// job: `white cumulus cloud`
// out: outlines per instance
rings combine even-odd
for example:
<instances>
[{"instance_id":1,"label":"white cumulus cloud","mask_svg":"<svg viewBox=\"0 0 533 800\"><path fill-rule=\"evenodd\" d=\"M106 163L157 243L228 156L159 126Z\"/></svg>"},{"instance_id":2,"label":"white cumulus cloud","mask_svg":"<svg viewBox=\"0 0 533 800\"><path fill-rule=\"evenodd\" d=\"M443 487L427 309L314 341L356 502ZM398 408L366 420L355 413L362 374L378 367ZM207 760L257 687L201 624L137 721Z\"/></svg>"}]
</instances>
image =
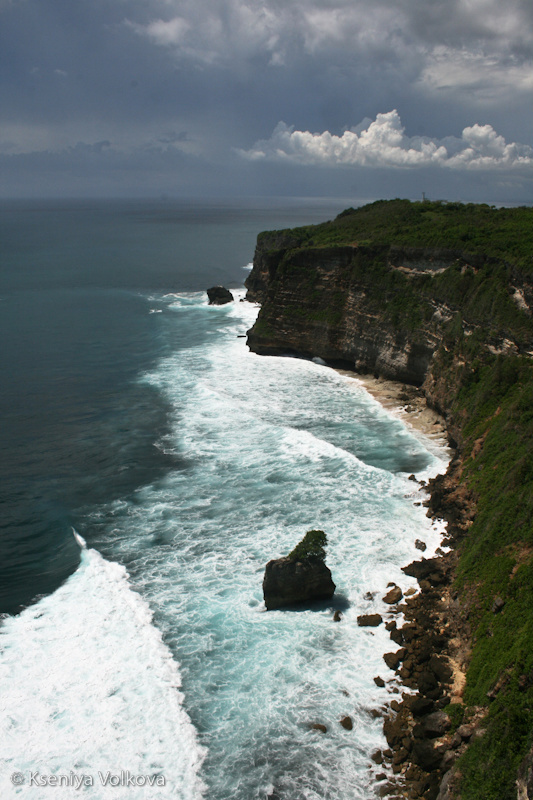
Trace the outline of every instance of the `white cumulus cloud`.
<instances>
[{"instance_id":1,"label":"white cumulus cloud","mask_svg":"<svg viewBox=\"0 0 533 800\"><path fill-rule=\"evenodd\" d=\"M276 127L270 139L258 141L250 150L239 150L240 155L251 161L266 160L284 161L304 165L381 167L394 168L425 167L434 165L456 169L489 169L527 167L533 167L533 148L515 143L507 144L503 136L498 135L491 125L474 125L463 130L461 138L453 137L437 140L426 137L407 137L397 110L377 115L374 121L369 120L339 136L326 131L319 133L295 130L282 122Z\"/></svg>"}]
</instances>

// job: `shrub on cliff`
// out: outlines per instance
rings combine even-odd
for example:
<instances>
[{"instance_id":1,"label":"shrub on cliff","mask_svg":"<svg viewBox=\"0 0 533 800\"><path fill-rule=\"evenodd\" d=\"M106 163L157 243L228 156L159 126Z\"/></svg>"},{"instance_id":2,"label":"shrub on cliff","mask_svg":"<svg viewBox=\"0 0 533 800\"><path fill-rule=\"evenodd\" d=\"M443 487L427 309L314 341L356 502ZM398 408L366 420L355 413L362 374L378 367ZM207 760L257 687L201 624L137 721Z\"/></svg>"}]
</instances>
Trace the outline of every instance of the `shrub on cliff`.
<instances>
[{"instance_id":1,"label":"shrub on cliff","mask_svg":"<svg viewBox=\"0 0 533 800\"><path fill-rule=\"evenodd\" d=\"M324 561L326 555L325 548L327 544L327 536L322 530L311 530L306 533L304 537L294 549L289 554L288 558L293 561L302 560L311 557L316 557Z\"/></svg>"}]
</instances>

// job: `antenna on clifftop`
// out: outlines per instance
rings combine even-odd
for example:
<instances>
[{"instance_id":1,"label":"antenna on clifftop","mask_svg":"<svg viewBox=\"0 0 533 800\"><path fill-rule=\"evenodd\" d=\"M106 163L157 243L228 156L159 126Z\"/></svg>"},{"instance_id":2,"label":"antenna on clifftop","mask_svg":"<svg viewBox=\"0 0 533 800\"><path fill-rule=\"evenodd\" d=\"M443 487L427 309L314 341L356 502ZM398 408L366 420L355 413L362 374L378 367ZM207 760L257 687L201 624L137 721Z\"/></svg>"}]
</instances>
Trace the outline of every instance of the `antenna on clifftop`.
<instances>
[{"instance_id":1,"label":"antenna on clifftop","mask_svg":"<svg viewBox=\"0 0 533 800\"><path fill-rule=\"evenodd\" d=\"M422 193L422 202L426 202L426 195L424 191Z\"/></svg>"}]
</instances>

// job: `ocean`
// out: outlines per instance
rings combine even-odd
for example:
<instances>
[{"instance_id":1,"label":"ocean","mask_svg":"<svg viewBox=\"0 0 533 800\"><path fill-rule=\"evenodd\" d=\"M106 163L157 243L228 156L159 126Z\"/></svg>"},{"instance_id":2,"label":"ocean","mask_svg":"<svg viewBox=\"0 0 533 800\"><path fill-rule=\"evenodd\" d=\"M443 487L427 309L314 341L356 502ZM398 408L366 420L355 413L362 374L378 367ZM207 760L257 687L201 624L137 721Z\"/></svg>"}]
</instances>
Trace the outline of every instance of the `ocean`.
<instances>
[{"instance_id":1,"label":"ocean","mask_svg":"<svg viewBox=\"0 0 533 800\"><path fill-rule=\"evenodd\" d=\"M369 755L385 745L381 722L372 712L384 706L398 685L381 658L392 645L384 628L359 628L357 615L386 609L381 599L390 580L406 589L416 583L399 568L420 555L414 540L423 539L430 555L440 543L441 530L425 516L422 492L408 475L426 479L446 468L447 450L381 407L356 379L311 361L251 354L244 339L258 312L243 290L258 232L331 219L348 204L341 201L159 201L1 202L0 207L1 412L0 677L2 688L0 797L46 799L55 785L60 797L117 798L156 800L368 800L374 793L376 768ZM265 612L261 596L265 563L290 551L310 528L328 534L327 561L337 587L334 599L305 610ZM220 283L234 291L235 303L208 307L206 288ZM342 716L352 717L353 730L340 726ZM378 674L390 682L382 689L373 680ZM341 623L333 623L334 610L342 611Z\"/></svg>"}]
</instances>

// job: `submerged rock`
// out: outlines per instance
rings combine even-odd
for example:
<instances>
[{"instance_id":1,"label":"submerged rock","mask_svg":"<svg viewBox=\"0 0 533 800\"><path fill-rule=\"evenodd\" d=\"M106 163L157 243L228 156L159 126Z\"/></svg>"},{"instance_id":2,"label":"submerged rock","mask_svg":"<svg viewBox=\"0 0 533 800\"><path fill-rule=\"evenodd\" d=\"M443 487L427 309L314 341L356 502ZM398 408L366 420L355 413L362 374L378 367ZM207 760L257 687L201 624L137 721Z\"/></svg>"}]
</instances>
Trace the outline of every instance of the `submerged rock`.
<instances>
[{"instance_id":1,"label":"submerged rock","mask_svg":"<svg viewBox=\"0 0 533 800\"><path fill-rule=\"evenodd\" d=\"M207 289L208 300L210 305L220 305L235 301L231 292L226 288L222 286L215 286Z\"/></svg>"},{"instance_id":2,"label":"submerged rock","mask_svg":"<svg viewBox=\"0 0 533 800\"><path fill-rule=\"evenodd\" d=\"M327 733L327 726L321 723L311 723L310 726L311 730L314 730L324 734Z\"/></svg>"}]
</instances>

